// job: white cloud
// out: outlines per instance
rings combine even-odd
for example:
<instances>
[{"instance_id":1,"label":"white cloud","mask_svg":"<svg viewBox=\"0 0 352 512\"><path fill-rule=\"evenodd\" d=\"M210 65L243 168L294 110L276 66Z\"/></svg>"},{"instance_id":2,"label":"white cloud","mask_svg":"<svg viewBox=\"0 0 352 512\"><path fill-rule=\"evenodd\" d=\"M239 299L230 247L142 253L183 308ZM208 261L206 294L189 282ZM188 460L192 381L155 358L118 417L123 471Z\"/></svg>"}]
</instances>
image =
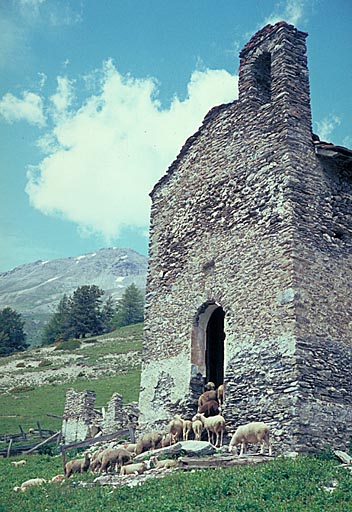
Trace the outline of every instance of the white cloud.
<instances>
[{"instance_id":1,"label":"white cloud","mask_svg":"<svg viewBox=\"0 0 352 512\"><path fill-rule=\"evenodd\" d=\"M0 113L7 121L11 123L15 121L24 120L34 125L43 126L45 125L45 118L43 110L43 102L41 97L31 92L25 91L22 99L16 97L10 93L5 94L0 101Z\"/></svg>"},{"instance_id":2,"label":"white cloud","mask_svg":"<svg viewBox=\"0 0 352 512\"><path fill-rule=\"evenodd\" d=\"M285 4L281 2L277 4L273 13L265 20L265 24L274 24L278 22L283 20L290 24L297 25L302 19L304 15L304 11L308 0L286 0Z\"/></svg>"},{"instance_id":3,"label":"white cloud","mask_svg":"<svg viewBox=\"0 0 352 512\"><path fill-rule=\"evenodd\" d=\"M73 99L73 85L67 77L62 77L58 76L57 79L58 85L56 93L50 97L53 107L52 115L56 118L61 118L67 116L67 111L71 104Z\"/></svg>"},{"instance_id":4,"label":"white cloud","mask_svg":"<svg viewBox=\"0 0 352 512\"><path fill-rule=\"evenodd\" d=\"M313 124L315 124L317 133L322 141L328 141L331 136L331 135L335 128L341 124L341 121L339 117L331 114L327 117L321 120L322 121L317 121Z\"/></svg>"},{"instance_id":5,"label":"white cloud","mask_svg":"<svg viewBox=\"0 0 352 512\"><path fill-rule=\"evenodd\" d=\"M185 141L199 126L204 116L210 108L217 104L231 101L237 96L237 78L222 70L197 71L192 74L186 99L182 101L175 97L168 109L161 108L156 81L150 78L141 79L120 75L110 60L103 66L100 90L94 95L90 95L82 105L73 110L70 102L73 92L73 85L67 78L60 80L58 90L51 100L56 106L55 112L65 112L65 116L53 116L55 123L53 130L45 134L41 141L48 154L36 168L29 169L27 189L32 205L46 214L58 214L78 224L81 231L100 233L108 240L119 235L124 227L131 226L145 232L149 217L149 193L155 183L165 172Z\"/></svg>"}]
</instances>

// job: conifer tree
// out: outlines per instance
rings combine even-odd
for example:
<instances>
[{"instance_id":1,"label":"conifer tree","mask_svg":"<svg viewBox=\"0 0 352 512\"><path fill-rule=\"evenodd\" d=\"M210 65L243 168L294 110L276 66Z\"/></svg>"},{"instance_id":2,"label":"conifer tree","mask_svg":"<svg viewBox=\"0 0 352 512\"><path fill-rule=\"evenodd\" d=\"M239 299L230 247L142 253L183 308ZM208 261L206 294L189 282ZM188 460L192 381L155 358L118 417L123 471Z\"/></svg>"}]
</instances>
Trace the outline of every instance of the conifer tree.
<instances>
[{"instance_id":1,"label":"conifer tree","mask_svg":"<svg viewBox=\"0 0 352 512\"><path fill-rule=\"evenodd\" d=\"M21 317L20 313L9 307L7 307L0 311L0 356L5 356L18 351L24 351L28 346L25 340L26 336L24 329L24 322Z\"/></svg>"},{"instance_id":2,"label":"conifer tree","mask_svg":"<svg viewBox=\"0 0 352 512\"><path fill-rule=\"evenodd\" d=\"M117 307L117 312L112 322L115 327L120 327L137 323L143 322L144 318L144 296L142 292L138 289L133 282L131 285L127 287L120 300Z\"/></svg>"}]
</instances>

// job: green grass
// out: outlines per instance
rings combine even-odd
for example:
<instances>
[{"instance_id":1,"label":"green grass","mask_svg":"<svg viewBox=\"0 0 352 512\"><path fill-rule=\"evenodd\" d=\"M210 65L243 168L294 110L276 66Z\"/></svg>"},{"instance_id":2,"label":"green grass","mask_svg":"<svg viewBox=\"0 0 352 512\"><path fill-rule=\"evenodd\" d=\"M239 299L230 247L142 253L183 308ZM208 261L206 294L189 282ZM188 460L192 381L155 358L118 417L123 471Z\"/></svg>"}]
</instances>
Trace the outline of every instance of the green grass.
<instances>
[{"instance_id":1,"label":"green grass","mask_svg":"<svg viewBox=\"0 0 352 512\"><path fill-rule=\"evenodd\" d=\"M80 480L90 484L95 478L90 473L83 475L76 475L62 485L47 484L42 487L33 488L23 493L15 493L12 489L28 478L39 477L49 478L62 471L60 458L43 456L27 456L27 465L14 469L6 459L0 459L0 484L2 491L2 512L45 512L63 512L69 510L73 512L119 511L128 512L348 512L352 510L352 477L349 471L339 467L335 461L327 461L312 457L300 457L294 461L281 459L253 467L249 466L191 472L178 472L161 479L150 480L140 486L116 488L106 487L79 487L75 484ZM331 486L335 481L338 485L332 493L322 488Z\"/></svg>"},{"instance_id":2,"label":"green grass","mask_svg":"<svg viewBox=\"0 0 352 512\"><path fill-rule=\"evenodd\" d=\"M80 378L64 383L53 383L49 385L44 385L27 391L21 390L21 386L17 386L19 392L0 393L0 433L12 433L19 432L19 423L26 432L31 427L36 427L36 422L39 421L43 429L59 430L61 426L61 421L47 416L48 413L62 416L64 407L66 391L70 388L80 391L87 389L95 391L97 396L95 405L99 407L106 406L113 393L117 392L121 394L125 403L138 400L140 380L140 368L126 368L125 370L114 375L92 379ZM85 364L90 365L103 366L102 357L112 354L122 354L132 351L141 349L143 324L138 324L126 327L96 338L97 342L91 343L82 341L79 349L75 349L74 353L80 355ZM7 357L2 359L3 365L6 361L26 358L44 360L37 349ZM46 368L21 368L18 372L35 372ZM59 366L55 364L47 366L49 371Z\"/></svg>"}]
</instances>

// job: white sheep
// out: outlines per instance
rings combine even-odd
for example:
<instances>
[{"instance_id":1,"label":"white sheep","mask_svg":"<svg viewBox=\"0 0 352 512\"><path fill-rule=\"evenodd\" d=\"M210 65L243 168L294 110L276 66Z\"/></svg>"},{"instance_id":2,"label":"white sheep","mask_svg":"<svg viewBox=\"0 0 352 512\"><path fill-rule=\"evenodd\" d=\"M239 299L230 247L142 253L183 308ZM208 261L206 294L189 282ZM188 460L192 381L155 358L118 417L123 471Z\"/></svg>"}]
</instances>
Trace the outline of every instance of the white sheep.
<instances>
[{"instance_id":1,"label":"white sheep","mask_svg":"<svg viewBox=\"0 0 352 512\"><path fill-rule=\"evenodd\" d=\"M145 461L138 463L128 464L124 466L121 467L120 474L121 476L125 475L138 474L142 474L147 468L147 463Z\"/></svg>"},{"instance_id":2,"label":"white sheep","mask_svg":"<svg viewBox=\"0 0 352 512\"><path fill-rule=\"evenodd\" d=\"M218 387L217 392L217 399L220 407L222 408L224 402L225 392L225 386L226 385L222 384Z\"/></svg>"},{"instance_id":3,"label":"white sheep","mask_svg":"<svg viewBox=\"0 0 352 512\"><path fill-rule=\"evenodd\" d=\"M46 481L44 478L32 478L34 479L30 479L22 483L21 486L17 486L12 489L16 492L20 492L19 491L23 492L28 488L32 486L33 486L41 485L47 482Z\"/></svg>"},{"instance_id":4,"label":"white sheep","mask_svg":"<svg viewBox=\"0 0 352 512\"><path fill-rule=\"evenodd\" d=\"M26 464L26 461L24 460L21 460L17 461L12 461L11 464L16 467L21 466Z\"/></svg>"},{"instance_id":5,"label":"white sheep","mask_svg":"<svg viewBox=\"0 0 352 512\"><path fill-rule=\"evenodd\" d=\"M214 434L216 437L215 447L219 446L220 448L223 444L223 436L225 429L225 422L224 417L220 415L212 416L207 418L202 414L197 413L195 418L201 420L204 428L207 430L208 436L208 442L214 443Z\"/></svg>"},{"instance_id":6,"label":"white sheep","mask_svg":"<svg viewBox=\"0 0 352 512\"><path fill-rule=\"evenodd\" d=\"M173 420L169 423L169 432L172 436L175 443L182 440L183 434L183 421L180 415L175 415Z\"/></svg>"},{"instance_id":7,"label":"white sheep","mask_svg":"<svg viewBox=\"0 0 352 512\"><path fill-rule=\"evenodd\" d=\"M190 420L183 419L183 441L188 441L189 433L191 432L192 428L192 421Z\"/></svg>"},{"instance_id":8,"label":"white sheep","mask_svg":"<svg viewBox=\"0 0 352 512\"><path fill-rule=\"evenodd\" d=\"M59 483L63 482L63 481L65 478L66 477L62 474L58 474L51 478L50 483Z\"/></svg>"},{"instance_id":9,"label":"white sheep","mask_svg":"<svg viewBox=\"0 0 352 512\"><path fill-rule=\"evenodd\" d=\"M195 416L192 419L192 429L194 433L196 442L197 441L200 441L203 428L203 424L201 420Z\"/></svg>"},{"instance_id":10,"label":"white sheep","mask_svg":"<svg viewBox=\"0 0 352 512\"><path fill-rule=\"evenodd\" d=\"M150 458L150 466L153 467L158 470L163 469L170 469L178 466L178 462L174 459L168 459L160 460L156 457L158 456L154 456Z\"/></svg>"},{"instance_id":11,"label":"white sheep","mask_svg":"<svg viewBox=\"0 0 352 512\"><path fill-rule=\"evenodd\" d=\"M261 449L260 453L263 454L264 452L264 445L266 444L269 449L269 454L271 457L272 451L270 442L269 427L265 423L261 422L252 422L247 424L239 426L233 435L230 442L229 447L229 452L236 450L237 453L237 446L241 443L240 456L246 452L248 443L259 444L261 445Z\"/></svg>"}]
</instances>

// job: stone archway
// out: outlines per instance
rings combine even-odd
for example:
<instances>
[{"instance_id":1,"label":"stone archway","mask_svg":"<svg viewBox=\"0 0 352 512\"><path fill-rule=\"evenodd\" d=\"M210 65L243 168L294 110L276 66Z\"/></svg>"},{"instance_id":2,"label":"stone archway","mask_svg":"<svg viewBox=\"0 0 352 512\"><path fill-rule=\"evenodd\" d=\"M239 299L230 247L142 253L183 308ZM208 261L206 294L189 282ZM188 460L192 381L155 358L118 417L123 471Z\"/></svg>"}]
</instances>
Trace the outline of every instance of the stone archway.
<instances>
[{"instance_id":1,"label":"stone archway","mask_svg":"<svg viewBox=\"0 0 352 512\"><path fill-rule=\"evenodd\" d=\"M225 312L220 304L213 302L207 302L200 307L195 318L192 333L191 363L197 367L197 371L202 375L204 381L213 381L217 387L224 382L224 361L225 343L224 320Z\"/></svg>"}]
</instances>

